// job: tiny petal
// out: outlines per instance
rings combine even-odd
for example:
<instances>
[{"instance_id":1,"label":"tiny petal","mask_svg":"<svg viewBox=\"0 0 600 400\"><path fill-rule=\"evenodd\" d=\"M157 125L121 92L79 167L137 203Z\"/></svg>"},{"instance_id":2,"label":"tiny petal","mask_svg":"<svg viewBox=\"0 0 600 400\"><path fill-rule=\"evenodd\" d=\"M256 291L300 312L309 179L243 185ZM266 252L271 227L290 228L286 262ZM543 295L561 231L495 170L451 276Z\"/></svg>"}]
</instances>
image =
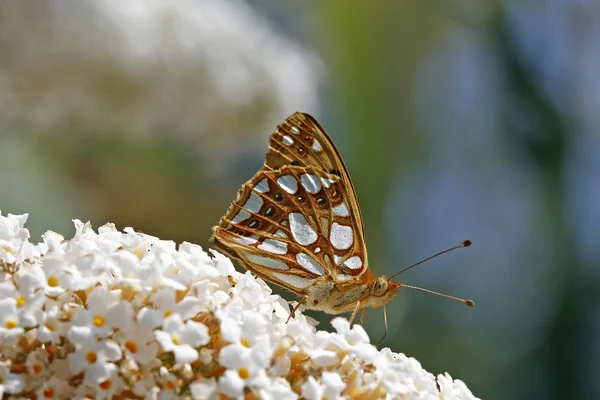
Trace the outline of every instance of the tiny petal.
<instances>
[{"instance_id":1,"label":"tiny petal","mask_svg":"<svg viewBox=\"0 0 600 400\"><path fill-rule=\"evenodd\" d=\"M195 361L199 358L199 354L197 350L188 344L184 344L176 347L173 350L175 358L177 363L190 363Z\"/></svg>"},{"instance_id":2,"label":"tiny petal","mask_svg":"<svg viewBox=\"0 0 600 400\"><path fill-rule=\"evenodd\" d=\"M304 383L301 388L302 390L302 396L308 400L322 400L324 393L324 388L316 381L314 377L309 376L307 382Z\"/></svg>"},{"instance_id":3,"label":"tiny petal","mask_svg":"<svg viewBox=\"0 0 600 400\"><path fill-rule=\"evenodd\" d=\"M235 370L227 370L224 374L219 380L219 387L221 392L229 396L233 397L237 397L242 396L245 385L244 381Z\"/></svg>"},{"instance_id":4,"label":"tiny petal","mask_svg":"<svg viewBox=\"0 0 600 400\"><path fill-rule=\"evenodd\" d=\"M322 349L317 349L310 353L310 357L315 364L320 367L326 367L331 366L337 364L339 360L335 352Z\"/></svg>"},{"instance_id":5,"label":"tiny petal","mask_svg":"<svg viewBox=\"0 0 600 400\"><path fill-rule=\"evenodd\" d=\"M208 328L203 324L199 322L191 321L186 321L186 328L183 337L186 342L195 347L203 346L210 342L210 337L208 333Z\"/></svg>"}]
</instances>

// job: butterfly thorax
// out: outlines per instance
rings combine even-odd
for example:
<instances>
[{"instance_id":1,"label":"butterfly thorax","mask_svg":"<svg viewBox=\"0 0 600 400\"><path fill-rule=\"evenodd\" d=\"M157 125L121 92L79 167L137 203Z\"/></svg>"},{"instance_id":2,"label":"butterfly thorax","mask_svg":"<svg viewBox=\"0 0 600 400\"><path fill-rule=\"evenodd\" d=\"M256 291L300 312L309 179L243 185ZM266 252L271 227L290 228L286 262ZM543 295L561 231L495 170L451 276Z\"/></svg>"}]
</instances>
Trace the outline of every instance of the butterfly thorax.
<instances>
[{"instance_id":1,"label":"butterfly thorax","mask_svg":"<svg viewBox=\"0 0 600 400\"><path fill-rule=\"evenodd\" d=\"M380 277L376 279L356 279L333 283L324 279L311 287L307 293L308 299L305 304L307 309L323 311L332 314L338 314L353 311L360 301L359 308L379 307L388 303L396 296L401 286L400 284L392 282L388 282L385 277Z\"/></svg>"}]
</instances>

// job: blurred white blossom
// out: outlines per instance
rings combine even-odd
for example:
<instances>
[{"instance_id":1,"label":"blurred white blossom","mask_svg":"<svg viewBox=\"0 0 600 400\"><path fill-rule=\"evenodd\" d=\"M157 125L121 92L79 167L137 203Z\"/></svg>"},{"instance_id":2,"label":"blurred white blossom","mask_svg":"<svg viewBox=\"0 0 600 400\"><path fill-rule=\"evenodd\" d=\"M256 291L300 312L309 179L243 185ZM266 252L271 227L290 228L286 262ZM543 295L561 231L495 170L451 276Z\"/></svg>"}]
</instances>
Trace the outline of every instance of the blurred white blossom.
<instances>
[{"instance_id":1,"label":"blurred white blossom","mask_svg":"<svg viewBox=\"0 0 600 400\"><path fill-rule=\"evenodd\" d=\"M318 102L317 89L321 73L321 64L315 53L275 29L264 16L260 15L245 2L232 0L95 2L88 0L72 5L60 2L48 2L42 5L8 2L0 3L0 56L11 61L0 66L0 115L5 122L26 122L43 129L30 131L65 135L73 122L79 124L77 134L109 134L117 131L141 135L174 135L203 145L197 149L217 161L221 160L215 152L227 150L232 141L268 134L278 119L298 109L314 109Z\"/></svg>"},{"instance_id":2,"label":"blurred white blossom","mask_svg":"<svg viewBox=\"0 0 600 400\"><path fill-rule=\"evenodd\" d=\"M0 292L5 296L0 301L0 393L42 398L96 398L129 397L198 399L257 398L278 400L307 399L370 398L475 399L464 383L445 374L435 377L424 370L416 360L373 346L363 328L338 317L331 322L336 332L318 331L300 312L287 324L290 308L286 301L273 294L264 282L249 273L237 273L229 259L215 252L210 256L199 247L189 243L179 245L127 229L121 233L110 223L95 232L90 225L75 221L76 234L68 241L53 232L45 233L42 244L32 245L24 225L27 215L0 217L0 240L9 251L0 255ZM88 271L102 271L101 264L112 272L107 275L99 273L90 285L71 289L77 276L91 276ZM174 279L165 279L165 270L172 276L175 270L185 271L185 279L178 279L181 289L172 287ZM50 286L47 281L55 274L71 278L58 279ZM45 279L25 279L33 271ZM64 283L61 291L47 292L47 286L57 288ZM148 275L149 264L158 272Z\"/></svg>"}]
</instances>

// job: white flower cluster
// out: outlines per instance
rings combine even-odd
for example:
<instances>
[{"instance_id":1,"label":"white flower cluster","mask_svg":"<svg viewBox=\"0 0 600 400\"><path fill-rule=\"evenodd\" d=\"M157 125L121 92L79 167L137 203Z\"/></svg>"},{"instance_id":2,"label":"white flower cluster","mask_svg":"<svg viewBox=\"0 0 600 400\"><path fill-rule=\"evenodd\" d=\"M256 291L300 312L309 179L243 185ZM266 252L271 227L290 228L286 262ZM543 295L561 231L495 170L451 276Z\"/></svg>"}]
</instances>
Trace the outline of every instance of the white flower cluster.
<instances>
[{"instance_id":1,"label":"white flower cluster","mask_svg":"<svg viewBox=\"0 0 600 400\"><path fill-rule=\"evenodd\" d=\"M347 398L360 399L398 398L409 399L475 399L464 383L447 375L434 376L423 370L418 361L386 349L377 351L360 325L350 326L346 319L336 318L331 322L337 332L317 331L300 312L286 324L290 310L286 301L275 295L263 281L250 274L237 272L229 259L215 252L210 256L198 246L187 243L179 245L127 229L122 233L109 223L95 232L90 225L75 220L76 233L70 241L53 232L45 233L42 244L29 243L29 231L23 227L28 215L0 215L0 397L50 399L74 398L215 399L231 398L284 400L302 398L312 400Z\"/></svg>"}]
</instances>

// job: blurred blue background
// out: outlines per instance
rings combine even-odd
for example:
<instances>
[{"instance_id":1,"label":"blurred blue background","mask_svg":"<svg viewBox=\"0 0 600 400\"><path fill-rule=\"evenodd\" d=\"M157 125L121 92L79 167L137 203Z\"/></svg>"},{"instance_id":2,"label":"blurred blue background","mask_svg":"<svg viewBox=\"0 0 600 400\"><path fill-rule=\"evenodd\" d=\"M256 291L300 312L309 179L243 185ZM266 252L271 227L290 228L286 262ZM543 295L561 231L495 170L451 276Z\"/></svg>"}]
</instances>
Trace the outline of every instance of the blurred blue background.
<instances>
[{"instance_id":1,"label":"blurred blue background","mask_svg":"<svg viewBox=\"0 0 600 400\"><path fill-rule=\"evenodd\" d=\"M600 391L600 295L600 45L600 3L592 1L455 1L400 2L185 0L133 2L0 2L0 209L5 213L31 213L28 224L35 242L47 228L71 236L73 218L92 221L96 226L109 221L167 239L208 244L210 232L241 186L262 163L270 132L288 115L299 109L317 116L338 145L353 178L364 216L371 268L378 274L389 274L463 240L473 239L473 247L443 256L403 275L401 281L477 301L475 308L405 289L388 310L390 331L383 345L417 358L432 373L448 372L465 381L477 396L488 399L595 398ZM383 334L382 310L369 311L365 327L375 341ZM328 329L330 316L312 313Z\"/></svg>"}]
</instances>

